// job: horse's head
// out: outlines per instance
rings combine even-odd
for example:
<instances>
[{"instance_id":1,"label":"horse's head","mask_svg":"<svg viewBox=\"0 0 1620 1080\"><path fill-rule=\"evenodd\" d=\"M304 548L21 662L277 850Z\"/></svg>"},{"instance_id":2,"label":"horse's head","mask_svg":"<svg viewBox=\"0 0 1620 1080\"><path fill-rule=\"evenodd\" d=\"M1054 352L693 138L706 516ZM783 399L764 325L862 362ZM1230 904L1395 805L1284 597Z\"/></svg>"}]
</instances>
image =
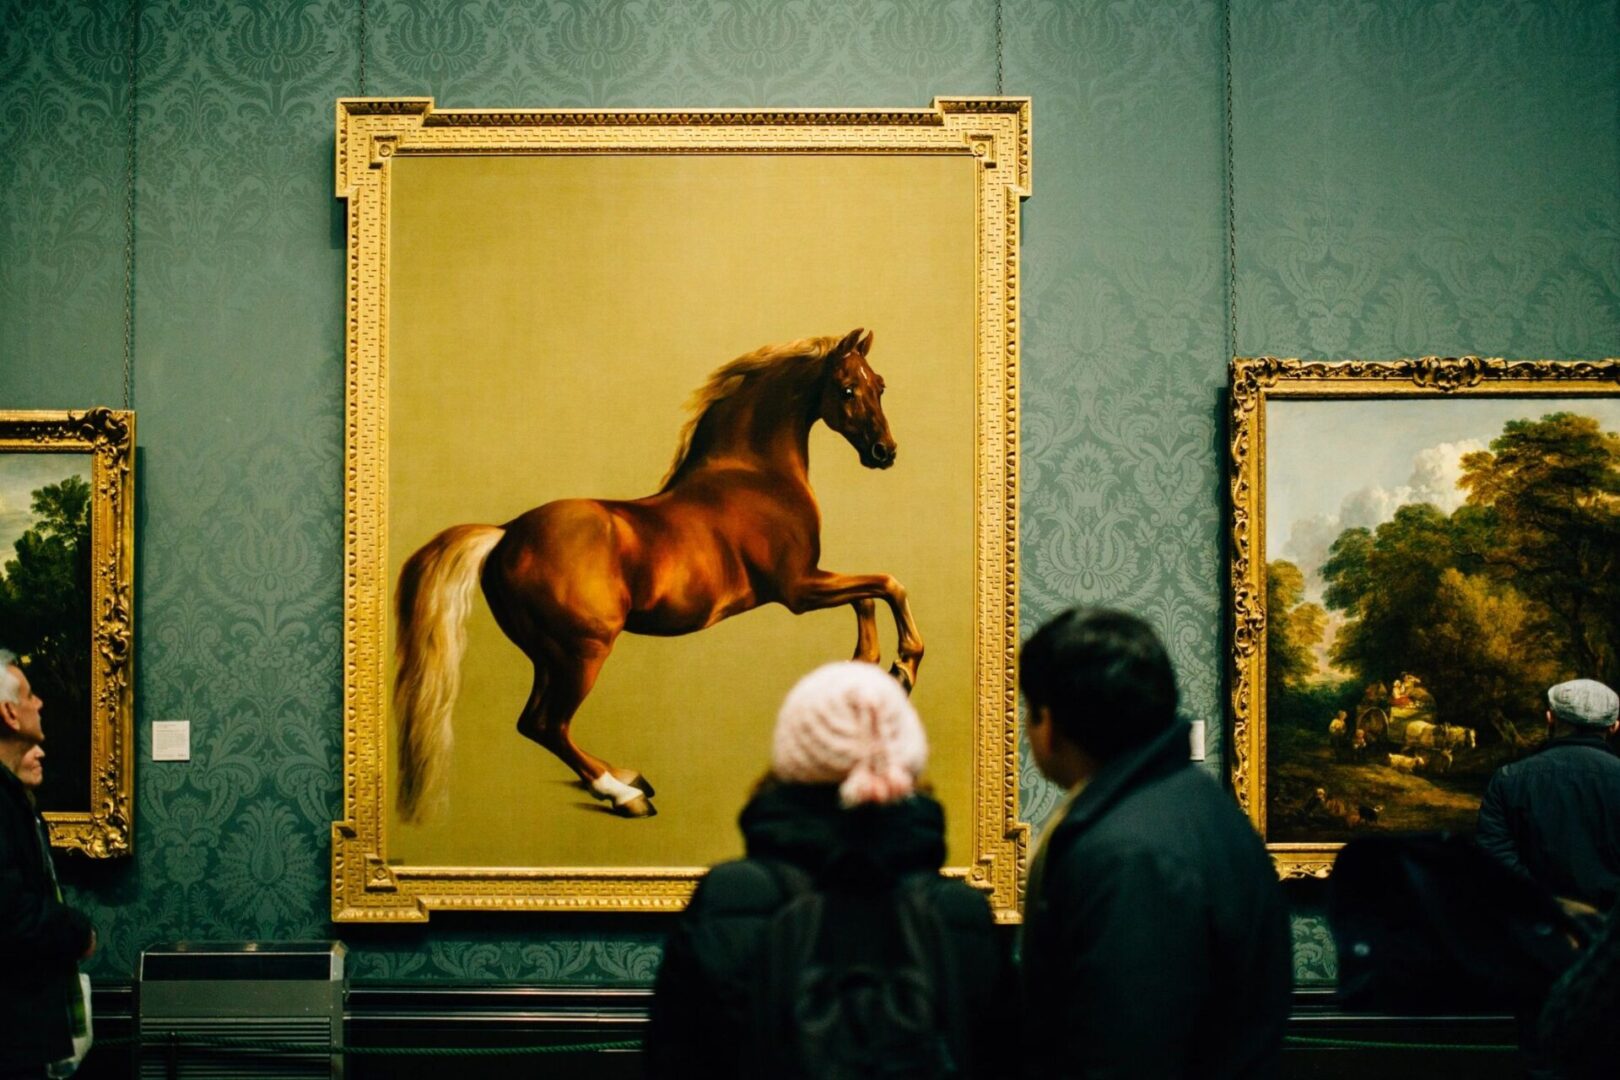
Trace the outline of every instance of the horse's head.
<instances>
[{"instance_id":1,"label":"horse's head","mask_svg":"<svg viewBox=\"0 0 1620 1080\"><path fill-rule=\"evenodd\" d=\"M843 436L858 451L862 465L870 468L887 468L894 464L897 448L881 406L884 381L868 364L867 359L874 335L857 328L839 342L827 356L819 406L819 418L832 430Z\"/></svg>"}]
</instances>

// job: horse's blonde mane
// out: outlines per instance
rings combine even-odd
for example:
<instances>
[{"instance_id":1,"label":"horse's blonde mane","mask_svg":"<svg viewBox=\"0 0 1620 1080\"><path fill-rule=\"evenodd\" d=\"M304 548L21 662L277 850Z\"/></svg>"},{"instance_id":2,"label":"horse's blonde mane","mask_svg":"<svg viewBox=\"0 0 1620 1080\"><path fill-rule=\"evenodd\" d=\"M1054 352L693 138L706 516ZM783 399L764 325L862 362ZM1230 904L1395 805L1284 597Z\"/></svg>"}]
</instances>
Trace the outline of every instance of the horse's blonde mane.
<instances>
[{"instance_id":1,"label":"horse's blonde mane","mask_svg":"<svg viewBox=\"0 0 1620 1080\"><path fill-rule=\"evenodd\" d=\"M801 362L822 359L839 343L840 337L825 336L805 338L781 344L768 345L738 357L716 369L688 400L689 418L682 428L673 461L660 486L660 491L667 490L686 463L693 447L693 440L700 424L712 408L734 396L746 386L759 379L769 379L795 367Z\"/></svg>"}]
</instances>

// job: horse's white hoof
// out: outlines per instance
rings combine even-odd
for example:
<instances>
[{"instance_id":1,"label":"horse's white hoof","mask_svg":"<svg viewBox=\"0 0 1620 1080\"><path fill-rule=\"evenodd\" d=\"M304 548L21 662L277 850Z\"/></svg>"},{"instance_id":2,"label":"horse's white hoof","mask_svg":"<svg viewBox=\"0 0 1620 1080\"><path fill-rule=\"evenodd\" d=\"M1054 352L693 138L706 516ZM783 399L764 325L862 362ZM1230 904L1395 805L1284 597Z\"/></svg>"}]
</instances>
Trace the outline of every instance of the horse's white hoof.
<instances>
[{"instance_id":1,"label":"horse's white hoof","mask_svg":"<svg viewBox=\"0 0 1620 1080\"><path fill-rule=\"evenodd\" d=\"M649 799L657 794L655 789L641 773L630 769L614 769L613 774L614 778L626 785L639 791Z\"/></svg>"},{"instance_id":2,"label":"horse's white hoof","mask_svg":"<svg viewBox=\"0 0 1620 1080\"><path fill-rule=\"evenodd\" d=\"M616 815L628 818L648 818L656 816L657 812L655 808L647 797L643 795L621 804L615 804L613 811Z\"/></svg>"}]
</instances>

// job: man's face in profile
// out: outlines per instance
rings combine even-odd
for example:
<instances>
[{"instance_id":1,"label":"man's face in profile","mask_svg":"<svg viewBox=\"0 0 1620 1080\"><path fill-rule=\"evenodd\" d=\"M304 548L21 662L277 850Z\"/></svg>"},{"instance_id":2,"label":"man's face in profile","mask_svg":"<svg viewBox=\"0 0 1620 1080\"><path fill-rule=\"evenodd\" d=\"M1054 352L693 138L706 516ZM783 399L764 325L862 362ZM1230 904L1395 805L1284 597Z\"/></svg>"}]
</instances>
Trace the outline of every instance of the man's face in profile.
<instances>
[{"instance_id":1,"label":"man's face in profile","mask_svg":"<svg viewBox=\"0 0 1620 1080\"><path fill-rule=\"evenodd\" d=\"M1053 747L1053 723L1049 707L1036 705L1026 699L1026 729L1032 756L1037 767L1043 775L1058 782L1051 774Z\"/></svg>"},{"instance_id":2,"label":"man's face in profile","mask_svg":"<svg viewBox=\"0 0 1620 1080\"><path fill-rule=\"evenodd\" d=\"M42 747L36 744L24 754L17 771L17 777L26 788L37 789L42 785L44 776L43 761L45 755Z\"/></svg>"},{"instance_id":3,"label":"man's face in profile","mask_svg":"<svg viewBox=\"0 0 1620 1080\"><path fill-rule=\"evenodd\" d=\"M11 665L8 670L18 683L17 700L13 702L0 702L0 713L17 735L37 744L45 740L41 725L42 701L35 695L25 674L16 665Z\"/></svg>"}]
</instances>

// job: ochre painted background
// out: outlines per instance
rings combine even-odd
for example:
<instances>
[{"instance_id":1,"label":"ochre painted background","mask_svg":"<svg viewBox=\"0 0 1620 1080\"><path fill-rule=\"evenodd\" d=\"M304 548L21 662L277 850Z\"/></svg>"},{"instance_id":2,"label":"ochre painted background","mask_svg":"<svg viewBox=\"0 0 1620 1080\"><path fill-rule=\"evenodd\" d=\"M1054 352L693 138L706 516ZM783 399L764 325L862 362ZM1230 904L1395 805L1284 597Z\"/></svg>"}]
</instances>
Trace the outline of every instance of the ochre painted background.
<instances>
[{"instance_id":1,"label":"ochre painted background","mask_svg":"<svg viewBox=\"0 0 1620 1080\"><path fill-rule=\"evenodd\" d=\"M865 470L846 441L818 424L812 433L811 478L822 509L822 567L840 572L891 572L908 588L927 650L914 699L932 738L932 778L948 808L952 864L970 861L974 557L975 195L972 157L753 156L398 158L392 167L389 404L389 582L410 553L445 526L466 522L502 523L541 503L564 497L634 498L655 492L671 461L689 395L721 363L766 344L866 327L875 333L870 362L889 384L883 403L899 452L891 470ZM851 655L856 619L848 606L796 616L773 604L679 639L622 635L573 725L578 744L614 763L642 769L658 789L657 818L625 821L591 799L560 762L513 730L533 677L529 661L500 633L481 598L475 603L457 710L449 811L421 825L388 824L387 858L402 865L699 867L741 852L735 816L767 763L774 710L793 681L817 664ZM894 657L894 620L885 605L877 613L886 662Z\"/></svg>"}]
</instances>

